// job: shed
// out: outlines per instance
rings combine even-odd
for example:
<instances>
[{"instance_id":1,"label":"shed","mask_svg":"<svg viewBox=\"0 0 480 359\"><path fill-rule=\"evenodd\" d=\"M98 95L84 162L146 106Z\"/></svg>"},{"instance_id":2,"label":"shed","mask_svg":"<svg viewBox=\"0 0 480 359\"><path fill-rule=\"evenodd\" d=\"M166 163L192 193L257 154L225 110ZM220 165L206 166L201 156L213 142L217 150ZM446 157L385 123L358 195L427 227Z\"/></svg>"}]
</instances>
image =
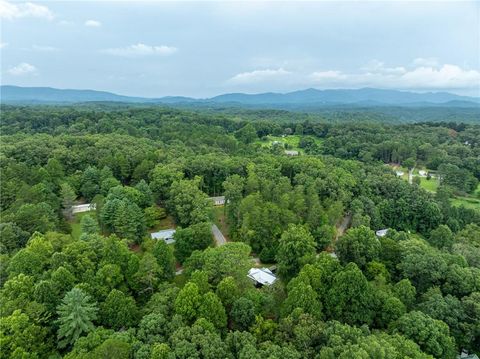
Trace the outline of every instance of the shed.
<instances>
[{"instance_id":1,"label":"shed","mask_svg":"<svg viewBox=\"0 0 480 359\"><path fill-rule=\"evenodd\" d=\"M424 177L428 176L427 175L427 171L423 170L419 170L419 176Z\"/></svg>"},{"instance_id":2,"label":"shed","mask_svg":"<svg viewBox=\"0 0 480 359\"><path fill-rule=\"evenodd\" d=\"M96 204L94 203L86 203L88 204L73 205L72 208L72 212L73 214L91 211L96 209Z\"/></svg>"},{"instance_id":3,"label":"shed","mask_svg":"<svg viewBox=\"0 0 480 359\"><path fill-rule=\"evenodd\" d=\"M209 197L209 200L211 200L215 206L220 206L225 204L225 196L218 196L214 197Z\"/></svg>"},{"instance_id":4,"label":"shed","mask_svg":"<svg viewBox=\"0 0 480 359\"><path fill-rule=\"evenodd\" d=\"M402 171L396 171L396 175L400 177L404 175L404 172Z\"/></svg>"},{"instance_id":5,"label":"shed","mask_svg":"<svg viewBox=\"0 0 480 359\"><path fill-rule=\"evenodd\" d=\"M284 151L286 155L291 156L298 156L299 152L295 150L286 150Z\"/></svg>"},{"instance_id":6,"label":"shed","mask_svg":"<svg viewBox=\"0 0 480 359\"><path fill-rule=\"evenodd\" d=\"M479 359L479 357L474 353L469 353L463 350L460 355L457 356L458 359Z\"/></svg>"},{"instance_id":7,"label":"shed","mask_svg":"<svg viewBox=\"0 0 480 359\"><path fill-rule=\"evenodd\" d=\"M377 230L375 233L377 237L385 237L383 236L387 235L389 229L380 229L382 230Z\"/></svg>"},{"instance_id":8,"label":"shed","mask_svg":"<svg viewBox=\"0 0 480 359\"><path fill-rule=\"evenodd\" d=\"M160 239L164 240L166 244L170 244L175 243L174 237L175 231L175 229L169 229L165 230L162 230L157 232L151 233L151 238L156 240Z\"/></svg>"},{"instance_id":9,"label":"shed","mask_svg":"<svg viewBox=\"0 0 480 359\"><path fill-rule=\"evenodd\" d=\"M276 277L270 269L266 268L251 268L249 271L247 276L258 286L269 285L273 284L276 280L277 279Z\"/></svg>"}]
</instances>

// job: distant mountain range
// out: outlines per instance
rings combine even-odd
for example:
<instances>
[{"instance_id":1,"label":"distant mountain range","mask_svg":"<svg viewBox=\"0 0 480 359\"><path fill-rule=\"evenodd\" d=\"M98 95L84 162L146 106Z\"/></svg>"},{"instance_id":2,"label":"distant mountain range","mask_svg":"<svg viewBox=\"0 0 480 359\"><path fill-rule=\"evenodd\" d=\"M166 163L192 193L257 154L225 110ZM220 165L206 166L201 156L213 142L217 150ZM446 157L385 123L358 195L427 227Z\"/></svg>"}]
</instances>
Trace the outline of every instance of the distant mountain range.
<instances>
[{"instance_id":1,"label":"distant mountain range","mask_svg":"<svg viewBox=\"0 0 480 359\"><path fill-rule=\"evenodd\" d=\"M480 106L480 98L461 96L446 92L437 92L419 93L404 91L377 89L373 88L326 90L309 89L285 93L265 93L255 94L231 93L203 99L170 96L159 98L150 98L123 96L108 92L91 90L58 89L47 87L24 87L5 85L0 87L0 99L2 103L17 104L56 104L98 102L114 102L177 105L222 106L238 106L286 109L312 108L326 106L340 106L344 105L355 106L437 106L476 107Z\"/></svg>"}]
</instances>

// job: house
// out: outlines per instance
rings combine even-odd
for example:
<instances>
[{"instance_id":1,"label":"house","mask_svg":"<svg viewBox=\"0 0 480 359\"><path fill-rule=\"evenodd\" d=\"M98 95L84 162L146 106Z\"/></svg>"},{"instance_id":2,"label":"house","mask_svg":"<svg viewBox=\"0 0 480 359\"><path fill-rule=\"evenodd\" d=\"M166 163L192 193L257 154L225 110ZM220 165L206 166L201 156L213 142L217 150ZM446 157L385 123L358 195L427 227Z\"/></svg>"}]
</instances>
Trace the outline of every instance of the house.
<instances>
[{"instance_id":1,"label":"house","mask_svg":"<svg viewBox=\"0 0 480 359\"><path fill-rule=\"evenodd\" d=\"M377 230L375 233L377 237L383 237L388 233L388 229L380 229L382 230Z\"/></svg>"},{"instance_id":2,"label":"house","mask_svg":"<svg viewBox=\"0 0 480 359\"><path fill-rule=\"evenodd\" d=\"M404 175L404 172L402 171L396 171L396 175L400 177Z\"/></svg>"},{"instance_id":3,"label":"house","mask_svg":"<svg viewBox=\"0 0 480 359\"><path fill-rule=\"evenodd\" d=\"M421 170L419 170L419 176L424 177L428 176L427 175L427 171Z\"/></svg>"},{"instance_id":4,"label":"house","mask_svg":"<svg viewBox=\"0 0 480 359\"><path fill-rule=\"evenodd\" d=\"M472 353L470 354L464 350L463 350L460 355L457 356L458 359L479 359L479 358L476 354Z\"/></svg>"},{"instance_id":5,"label":"house","mask_svg":"<svg viewBox=\"0 0 480 359\"><path fill-rule=\"evenodd\" d=\"M299 152L295 150L285 150L284 153L289 156L298 156Z\"/></svg>"},{"instance_id":6,"label":"house","mask_svg":"<svg viewBox=\"0 0 480 359\"><path fill-rule=\"evenodd\" d=\"M91 211L96 209L96 207L95 203L86 203L88 204L73 205L72 208L72 212L73 214Z\"/></svg>"},{"instance_id":7,"label":"house","mask_svg":"<svg viewBox=\"0 0 480 359\"><path fill-rule=\"evenodd\" d=\"M251 268L249 271L247 276L254 282L256 286L270 285L274 283L275 282L277 278L276 277L270 269L266 268Z\"/></svg>"},{"instance_id":8,"label":"house","mask_svg":"<svg viewBox=\"0 0 480 359\"><path fill-rule=\"evenodd\" d=\"M225 204L225 196L218 196L214 197L209 197L209 200L211 200L215 206L221 206Z\"/></svg>"},{"instance_id":9,"label":"house","mask_svg":"<svg viewBox=\"0 0 480 359\"><path fill-rule=\"evenodd\" d=\"M174 237L175 231L175 229L169 229L165 230L162 230L157 232L151 233L151 238L156 240L160 239L164 240L166 244L171 244L175 243Z\"/></svg>"}]
</instances>

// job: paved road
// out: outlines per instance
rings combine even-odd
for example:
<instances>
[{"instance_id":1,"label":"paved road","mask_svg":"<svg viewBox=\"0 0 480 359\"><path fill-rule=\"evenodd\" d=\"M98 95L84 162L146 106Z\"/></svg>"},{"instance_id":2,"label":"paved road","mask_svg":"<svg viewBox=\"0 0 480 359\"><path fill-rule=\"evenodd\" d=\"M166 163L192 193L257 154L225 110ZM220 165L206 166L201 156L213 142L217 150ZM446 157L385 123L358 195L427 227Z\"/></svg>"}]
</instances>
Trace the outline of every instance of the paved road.
<instances>
[{"instance_id":1,"label":"paved road","mask_svg":"<svg viewBox=\"0 0 480 359\"><path fill-rule=\"evenodd\" d=\"M214 236L217 243L217 246L220 246L226 244L226 240L225 238L219 229L215 224L212 224L212 232Z\"/></svg>"}]
</instances>

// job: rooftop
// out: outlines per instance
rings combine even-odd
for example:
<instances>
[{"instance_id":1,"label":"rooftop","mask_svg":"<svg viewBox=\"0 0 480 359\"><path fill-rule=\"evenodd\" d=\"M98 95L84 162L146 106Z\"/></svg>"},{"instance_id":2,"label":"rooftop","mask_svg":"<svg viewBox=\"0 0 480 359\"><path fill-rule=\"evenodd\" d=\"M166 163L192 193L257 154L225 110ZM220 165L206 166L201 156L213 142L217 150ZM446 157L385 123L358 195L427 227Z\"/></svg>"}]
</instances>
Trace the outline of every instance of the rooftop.
<instances>
[{"instance_id":1,"label":"rooftop","mask_svg":"<svg viewBox=\"0 0 480 359\"><path fill-rule=\"evenodd\" d=\"M375 231L376 236L380 237L384 237L388 232L388 228L386 229L377 230L376 233Z\"/></svg>"},{"instance_id":2,"label":"rooftop","mask_svg":"<svg viewBox=\"0 0 480 359\"><path fill-rule=\"evenodd\" d=\"M272 271L267 268L251 268L249 271L247 276L257 283L263 285L269 285L273 284L276 280L276 276L272 273Z\"/></svg>"},{"instance_id":3,"label":"rooftop","mask_svg":"<svg viewBox=\"0 0 480 359\"><path fill-rule=\"evenodd\" d=\"M151 233L151 238L154 239L161 239L165 241L168 244L174 243L175 241L173 238L175 231L175 229L166 229L168 230L163 230L156 232Z\"/></svg>"}]
</instances>

